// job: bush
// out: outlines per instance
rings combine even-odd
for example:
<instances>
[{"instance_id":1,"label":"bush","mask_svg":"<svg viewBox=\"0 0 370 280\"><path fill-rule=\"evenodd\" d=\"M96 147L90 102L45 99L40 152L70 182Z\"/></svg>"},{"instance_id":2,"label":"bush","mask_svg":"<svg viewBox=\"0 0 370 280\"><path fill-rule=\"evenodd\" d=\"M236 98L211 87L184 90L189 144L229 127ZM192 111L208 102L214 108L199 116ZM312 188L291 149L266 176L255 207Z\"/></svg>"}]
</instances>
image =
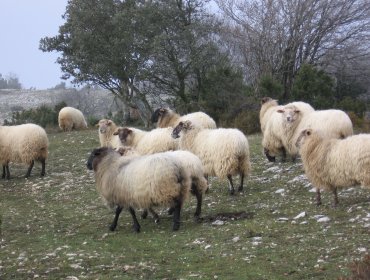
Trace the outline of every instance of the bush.
<instances>
[{"instance_id":1,"label":"bush","mask_svg":"<svg viewBox=\"0 0 370 280\"><path fill-rule=\"evenodd\" d=\"M338 279L340 280L365 280L370 279L370 257L369 255L365 255L363 259L360 261L356 261L349 266L350 270L351 268L352 276L348 278L344 278L342 277Z\"/></svg>"},{"instance_id":2,"label":"bush","mask_svg":"<svg viewBox=\"0 0 370 280\"><path fill-rule=\"evenodd\" d=\"M361 132L370 132L370 121L360 117L354 112L353 111L349 111L348 114L351 120L355 130L359 130Z\"/></svg>"},{"instance_id":3,"label":"bush","mask_svg":"<svg viewBox=\"0 0 370 280\"><path fill-rule=\"evenodd\" d=\"M45 105L40 106L39 108L20 111L13 112L11 121L5 120L4 123L6 125L18 125L28 123L34 123L39 125L45 128L45 127L50 126L54 126L58 125L58 116L60 109L66 106L66 102L61 102L54 107L54 109L50 108Z\"/></svg>"}]
</instances>

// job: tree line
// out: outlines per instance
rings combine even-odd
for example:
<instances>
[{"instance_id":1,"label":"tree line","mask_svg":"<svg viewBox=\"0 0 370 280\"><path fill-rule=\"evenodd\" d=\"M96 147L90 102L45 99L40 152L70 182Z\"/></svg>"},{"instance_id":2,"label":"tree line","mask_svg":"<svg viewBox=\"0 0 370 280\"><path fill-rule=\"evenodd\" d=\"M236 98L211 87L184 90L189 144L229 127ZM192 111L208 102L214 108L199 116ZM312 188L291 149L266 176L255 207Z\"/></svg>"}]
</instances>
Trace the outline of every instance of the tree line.
<instances>
[{"instance_id":1,"label":"tree line","mask_svg":"<svg viewBox=\"0 0 370 280\"><path fill-rule=\"evenodd\" d=\"M129 107L137 109L146 125L154 108L167 103L181 113L202 110L212 115L219 123L236 121L244 111L257 111L259 97L266 95L279 99L282 103L294 100L309 101L316 109L337 106L363 114L368 103L361 101L370 87L368 79L370 62L369 49L370 13L370 2L363 0L244 0L218 0L214 2L195 0L90 0L70 0L63 16L65 23L60 26L58 35L40 39L40 49L45 52L58 51L60 55L57 61L60 65L66 79L72 79L73 83L92 83L107 89ZM217 2L217 8L209 5Z\"/></svg>"},{"instance_id":2,"label":"tree line","mask_svg":"<svg viewBox=\"0 0 370 280\"><path fill-rule=\"evenodd\" d=\"M17 76L13 74L9 74L7 77L3 77L1 73L0 74L0 89L21 89L22 87L21 83L20 83L18 78Z\"/></svg>"}]
</instances>

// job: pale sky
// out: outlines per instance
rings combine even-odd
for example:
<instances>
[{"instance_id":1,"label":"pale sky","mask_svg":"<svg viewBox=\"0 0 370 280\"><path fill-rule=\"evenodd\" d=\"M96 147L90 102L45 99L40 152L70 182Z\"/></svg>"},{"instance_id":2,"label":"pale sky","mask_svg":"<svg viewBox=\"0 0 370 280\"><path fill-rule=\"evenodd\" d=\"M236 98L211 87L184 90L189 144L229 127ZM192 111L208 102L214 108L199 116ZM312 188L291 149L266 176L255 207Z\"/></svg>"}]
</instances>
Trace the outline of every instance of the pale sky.
<instances>
[{"instance_id":1,"label":"pale sky","mask_svg":"<svg viewBox=\"0 0 370 280\"><path fill-rule=\"evenodd\" d=\"M11 73L16 75L23 88L28 89L33 86L39 89L44 89L53 87L63 81L60 78L62 74L59 64L56 63L56 59L60 54L55 52L49 53L45 53L39 50L39 43L40 39L47 36L50 37L57 35L59 28L64 22L62 18L68 1L66 0L0 0L0 73L6 77Z\"/></svg>"}]
</instances>

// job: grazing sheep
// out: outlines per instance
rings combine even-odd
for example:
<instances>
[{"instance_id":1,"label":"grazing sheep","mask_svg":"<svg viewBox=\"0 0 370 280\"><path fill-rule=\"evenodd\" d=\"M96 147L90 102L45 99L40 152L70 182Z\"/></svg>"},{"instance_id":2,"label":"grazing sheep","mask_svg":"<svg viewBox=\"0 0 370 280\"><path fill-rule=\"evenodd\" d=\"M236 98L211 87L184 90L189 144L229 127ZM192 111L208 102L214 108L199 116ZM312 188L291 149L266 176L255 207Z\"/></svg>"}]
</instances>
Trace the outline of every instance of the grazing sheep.
<instances>
[{"instance_id":1,"label":"grazing sheep","mask_svg":"<svg viewBox=\"0 0 370 280\"><path fill-rule=\"evenodd\" d=\"M80 129L87 128L87 124L84 117L82 112L79 110L75 108L71 107L65 107L60 110L58 117L58 119L59 127L64 131L70 131L73 129Z\"/></svg>"},{"instance_id":2,"label":"grazing sheep","mask_svg":"<svg viewBox=\"0 0 370 280\"><path fill-rule=\"evenodd\" d=\"M138 153L142 155L163 152L171 150L176 150L178 147L178 141L177 141L171 137L172 129L170 128L157 128L150 131L146 131L135 128L120 127L112 134L118 136L122 145L134 148Z\"/></svg>"},{"instance_id":3,"label":"grazing sheep","mask_svg":"<svg viewBox=\"0 0 370 280\"><path fill-rule=\"evenodd\" d=\"M122 146L121 142L118 136L113 134L115 133L117 129L117 125L111 120L105 119L101 119L96 126L97 128L98 126L98 133L101 147L105 147L118 148Z\"/></svg>"},{"instance_id":4,"label":"grazing sheep","mask_svg":"<svg viewBox=\"0 0 370 280\"><path fill-rule=\"evenodd\" d=\"M335 109L315 111L307 113L303 111L298 107L293 104L285 107L277 111L282 114L283 123L282 136L282 142L288 154L294 158L298 155L299 151L295 144L302 130L310 128L322 130L328 138L344 138L353 134L353 126L351 121L347 114L340 110L333 110Z\"/></svg>"},{"instance_id":5,"label":"grazing sheep","mask_svg":"<svg viewBox=\"0 0 370 280\"><path fill-rule=\"evenodd\" d=\"M113 222L110 227L113 232L116 228L118 219L121 212L124 207L128 208L134 223L133 227L136 232L140 232L140 226L136 218L135 208L149 209L155 206L167 205L174 208L173 226L173 230L178 230L180 225L180 213L182 205L186 198L190 190L190 175L179 160L167 155L157 154L134 157L123 157L116 151L110 148L102 147L92 151L87 163L88 169L94 170L97 190L100 195L111 205L117 205L115 217Z\"/></svg>"},{"instance_id":6,"label":"grazing sheep","mask_svg":"<svg viewBox=\"0 0 370 280\"><path fill-rule=\"evenodd\" d=\"M203 129L190 121L185 121L179 123L173 130L172 137L180 139L179 145L181 150L189 150L200 158L204 167L205 173L207 175L223 178L227 177L229 181L229 190L230 194L234 194L234 188L232 178L233 175L240 174L241 182L238 191L243 191L243 181L245 176L249 175L250 170L249 147L248 141L244 134L239 129L227 129L223 128L215 129Z\"/></svg>"},{"instance_id":7,"label":"grazing sheep","mask_svg":"<svg viewBox=\"0 0 370 280\"><path fill-rule=\"evenodd\" d=\"M362 134L351 136L345 139L328 138L326 134L322 130L305 129L300 134L295 145L300 147L300 152L305 172L309 180L317 188L317 204L320 205L321 201L320 189L331 190L334 195L334 207L338 204L337 188L344 187L349 187L358 184L364 187L370 188L370 134Z\"/></svg>"},{"instance_id":8,"label":"grazing sheep","mask_svg":"<svg viewBox=\"0 0 370 280\"><path fill-rule=\"evenodd\" d=\"M205 113L201 112L196 112L181 116L168 108L158 108L153 114L151 119L152 123L157 123L157 127L161 128L170 127L175 127L181 121L190 120L188 121L196 122L202 127L212 129L216 128L216 124L214 120L209 116Z\"/></svg>"},{"instance_id":9,"label":"grazing sheep","mask_svg":"<svg viewBox=\"0 0 370 280\"><path fill-rule=\"evenodd\" d=\"M29 165L28 170L25 176L26 178L30 176L35 161L40 161L42 166L41 176L45 176L45 164L48 154L48 138L44 129L36 124L21 124L23 125L11 126L0 126L0 162L3 167L3 173L2 177L8 179L10 178L9 165L8 167L9 162L21 163Z\"/></svg>"},{"instance_id":10,"label":"grazing sheep","mask_svg":"<svg viewBox=\"0 0 370 280\"><path fill-rule=\"evenodd\" d=\"M174 157L182 162L183 166L188 169L191 179L191 193L196 197L197 201L197 206L196 210L194 214L195 219L198 220L200 216L201 212L202 197L207 190L208 186L207 181L204 174L204 170L201 161L197 156L192 153L188 151L170 151L162 153L162 154ZM117 150L121 155L129 157L136 157L140 154L131 147L121 147ZM148 209L154 217L156 224L159 220L158 216L152 209ZM142 215L145 219L147 215L146 209ZM171 208L169 212L171 213Z\"/></svg>"},{"instance_id":11,"label":"grazing sheep","mask_svg":"<svg viewBox=\"0 0 370 280\"><path fill-rule=\"evenodd\" d=\"M274 162L277 155L282 154L282 160L285 161L286 157L286 152L283 141L285 137L283 129L283 121L279 112L284 108L282 105L278 105L277 101L272 99L269 97L264 97L261 102L262 105L260 111L260 120L261 130L263 134L262 144L265 155L269 161ZM300 109L302 115L315 111L310 104L303 102L299 101L297 102L293 102L284 106L295 106Z\"/></svg>"}]
</instances>

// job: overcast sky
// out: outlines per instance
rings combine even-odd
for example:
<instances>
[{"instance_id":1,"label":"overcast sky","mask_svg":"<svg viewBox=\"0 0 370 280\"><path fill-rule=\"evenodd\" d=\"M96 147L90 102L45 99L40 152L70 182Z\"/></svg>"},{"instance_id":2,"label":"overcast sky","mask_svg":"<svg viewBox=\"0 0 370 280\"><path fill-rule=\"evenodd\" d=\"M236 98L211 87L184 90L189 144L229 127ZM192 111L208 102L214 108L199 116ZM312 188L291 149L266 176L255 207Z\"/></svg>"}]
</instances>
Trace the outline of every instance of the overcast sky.
<instances>
[{"instance_id":1,"label":"overcast sky","mask_svg":"<svg viewBox=\"0 0 370 280\"><path fill-rule=\"evenodd\" d=\"M48 36L50 37L58 34L59 26L64 23L62 16L64 14L67 0L0 0L0 66L0 73L5 77L12 73L16 75L24 88L36 87L38 89L44 89L53 87L62 81L60 78L62 74L60 67L56 60L59 54L55 52L51 53L45 53L39 50L39 42L41 38Z\"/></svg>"}]
</instances>

